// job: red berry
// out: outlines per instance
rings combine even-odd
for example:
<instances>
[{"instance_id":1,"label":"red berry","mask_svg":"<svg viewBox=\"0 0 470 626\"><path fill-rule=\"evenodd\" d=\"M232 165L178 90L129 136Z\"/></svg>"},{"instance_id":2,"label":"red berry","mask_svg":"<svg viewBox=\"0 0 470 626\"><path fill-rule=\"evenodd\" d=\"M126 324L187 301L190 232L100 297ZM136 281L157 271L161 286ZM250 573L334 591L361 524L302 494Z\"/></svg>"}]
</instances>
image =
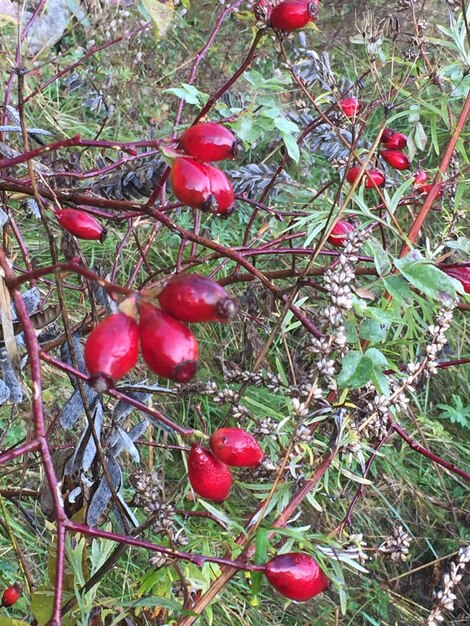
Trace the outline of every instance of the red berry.
<instances>
[{"instance_id":1,"label":"red berry","mask_svg":"<svg viewBox=\"0 0 470 626\"><path fill-rule=\"evenodd\" d=\"M422 194L428 195L430 191L433 186L433 183L430 183L417 187L417 191ZM443 192L443 190L442 186L439 182L436 187L437 187L437 193L436 198L441 197Z\"/></svg>"},{"instance_id":2,"label":"red berry","mask_svg":"<svg viewBox=\"0 0 470 626\"><path fill-rule=\"evenodd\" d=\"M271 584L278 592L286 597L300 602L309 600L320 593L326 590L329 586L329 579L323 572L315 560L307 554L293 552L277 556L270 560L266 565L265 574L268 580Z\"/></svg>"},{"instance_id":3,"label":"red berry","mask_svg":"<svg viewBox=\"0 0 470 626\"><path fill-rule=\"evenodd\" d=\"M140 306L140 321L139 330L142 355L149 368L159 376L171 379L177 382L187 382L193 377L197 369L198 353L198 342L192 333L186 326L163 311L144 301Z\"/></svg>"},{"instance_id":4,"label":"red berry","mask_svg":"<svg viewBox=\"0 0 470 626\"><path fill-rule=\"evenodd\" d=\"M462 285L466 293L470 293L470 267L447 267L441 264L440 269L453 278L457 279Z\"/></svg>"},{"instance_id":5,"label":"red berry","mask_svg":"<svg viewBox=\"0 0 470 626\"><path fill-rule=\"evenodd\" d=\"M264 453L256 440L252 435L240 428L222 428L213 433L210 439L210 446L213 453L219 460L231 466L246 467L256 467L264 457Z\"/></svg>"},{"instance_id":6,"label":"red berry","mask_svg":"<svg viewBox=\"0 0 470 626\"><path fill-rule=\"evenodd\" d=\"M390 140L390 139L395 132L394 130L389 128L385 128L382 132L380 140L383 143L385 143Z\"/></svg>"},{"instance_id":7,"label":"red berry","mask_svg":"<svg viewBox=\"0 0 470 626\"><path fill-rule=\"evenodd\" d=\"M384 140L383 135L381 140L384 144L385 148L391 150L400 150L407 146L407 136L394 130L388 138L388 139Z\"/></svg>"},{"instance_id":8,"label":"red berry","mask_svg":"<svg viewBox=\"0 0 470 626\"><path fill-rule=\"evenodd\" d=\"M318 1L309 2L305 0L284 0L276 6L272 8L271 15L271 26L283 31L290 32L304 27L310 22L316 21L318 16Z\"/></svg>"},{"instance_id":9,"label":"red berry","mask_svg":"<svg viewBox=\"0 0 470 626\"><path fill-rule=\"evenodd\" d=\"M16 583L4 590L2 597L2 607L10 607L16 603L19 598L21 594L22 590L21 586Z\"/></svg>"},{"instance_id":10,"label":"red berry","mask_svg":"<svg viewBox=\"0 0 470 626\"><path fill-rule=\"evenodd\" d=\"M171 169L170 177L174 193L179 200L190 207L214 212L220 214L228 214L232 208L234 197L232 185L224 173L220 170L210 165L189 157L180 157L175 160Z\"/></svg>"},{"instance_id":11,"label":"red berry","mask_svg":"<svg viewBox=\"0 0 470 626\"><path fill-rule=\"evenodd\" d=\"M190 483L195 492L204 498L217 502L221 502L228 497L232 483L232 477L230 469L226 464L216 458L210 451L198 444L193 444L188 457L188 475Z\"/></svg>"},{"instance_id":12,"label":"red berry","mask_svg":"<svg viewBox=\"0 0 470 626\"><path fill-rule=\"evenodd\" d=\"M343 112L346 116L350 118L355 117L358 113L360 109L360 102L354 97L351 97L340 100L340 106Z\"/></svg>"},{"instance_id":13,"label":"red berry","mask_svg":"<svg viewBox=\"0 0 470 626\"><path fill-rule=\"evenodd\" d=\"M238 303L216 282L205 277L192 274L182 274L169 280L158 296L162 310L180 320L186 322L207 322L211 321L226 322L234 317L238 310Z\"/></svg>"},{"instance_id":14,"label":"red berry","mask_svg":"<svg viewBox=\"0 0 470 626\"><path fill-rule=\"evenodd\" d=\"M383 186L385 182L385 177L381 171L376 169L369 169L364 173L367 177L365 184L366 189L374 188L374 183L379 187ZM346 176L347 181L352 184L356 179L362 166L354 166L347 171Z\"/></svg>"},{"instance_id":15,"label":"red berry","mask_svg":"<svg viewBox=\"0 0 470 626\"><path fill-rule=\"evenodd\" d=\"M208 123L199 123L187 129L183 134L180 141L182 147L187 154L202 161L217 161L236 158L240 154L241 144L230 130L219 124L210 122Z\"/></svg>"},{"instance_id":16,"label":"red berry","mask_svg":"<svg viewBox=\"0 0 470 626\"><path fill-rule=\"evenodd\" d=\"M399 170L405 170L410 168L410 162L407 156L403 153L399 151L395 150L381 150L380 155L384 160L388 164L393 168Z\"/></svg>"},{"instance_id":17,"label":"red berry","mask_svg":"<svg viewBox=\"0 0 470 626\"><path fill-rule=\"evenodd\" d=\"M60 209L55 211L56 219L63 228L76 237L87 240L98 240L102 242L106 235L106 231L94 217L84 212L73 209Z\"/></svg>"},{"instance_id":18,"label":"red berry","mask_svg":"<svg viewBox=\"0 0 470 626\"><path fill-rule=\"evenodd\" d=\"M414 173L413 178L413 184L414 186L419 188L424 183L428 180L428 175L423 169L419 169Z\"/></svg>"},{"instance_id":19,"label":"red berry","mask_svg":"<svg viewBox=\"0 0 470 626\"><path fill-rule=\"evenodd\" d=\"M330 244L339 247L344 246L348 235L351 232L355 230L354 226L350 223L344 220L339 219L335 224L332 229L330 234L327 239Z\"/></svg>"},{"instance_id":20,"label":"red berry","mask_svg":"<svg viewBox=\"0 0 470 626\"><path fill-rule=\"evenodd\" d=\"M85 346L84 355L86 366L96 387L103 391L111 386L135 366L138 356L138 327L135 319L123 313L119 312L104 319L95 327L88 337Z\"/></svg>"}]
</instances>

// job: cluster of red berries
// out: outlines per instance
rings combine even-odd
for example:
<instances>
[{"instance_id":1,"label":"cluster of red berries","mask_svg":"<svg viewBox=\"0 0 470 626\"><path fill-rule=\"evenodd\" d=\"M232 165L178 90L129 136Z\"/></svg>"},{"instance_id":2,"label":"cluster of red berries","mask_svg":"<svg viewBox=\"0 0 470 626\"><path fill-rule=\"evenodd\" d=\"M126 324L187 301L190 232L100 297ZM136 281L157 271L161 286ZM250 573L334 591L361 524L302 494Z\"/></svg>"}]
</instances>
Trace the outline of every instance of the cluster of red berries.
<instances>
[{"instance_id":1,"label":"cluster of red berries","mask_svg":"<svg viewBox=\"0 0 470 626\"><path fill-rule=\"evenodd\" d=\"M189 328L183 323L220 322L227 322L235 316L238 310L238 303L218 283L205 277L191 274L183 274L169 280L157 296L159 308L142 297L128 299L121 307L121 311L102 320L88 336L84 352L85 362L93 384L102 392L111 386L135 366L139 352L139 340L143 358L150 369L159 376L186 383L195 375L198 362L198 342Z\"/></svg>"},{"instance_id":2,"label":"cluster of red berries","mask_svg":"<svg viewBox=\"0 0 470 626\"><path fill-rule=\"evenodd\" d=\"M18 600L21 594L22 590L21 586L19 584L15 583L3 591L1 602L1 606L7 608L13 606Z\"/></svg>"},{"instance_id":3,"label":"cluster of red berries","mask_svg":"<svg viewBox=\"0 0 470 626\"><path fill-rule=\"evenodd\" d=\"M311 22L315 22L318 17L319 0L283 0L274 7L269 0L260 0L253 8L255 15L265 26L269 26L285 32L291 32L305 27Z\"/></svg>"},{"instance_id":4,"label":"cluster of red berries","mask_svg":"<svg viewBox=\"0 0 470 626\"><path fill-rule=\"evenodd\" d=\"M196 124L184 132L179 141L179 147L187 156L177 156L172 164L170 178L174 194L182 202L186 205L203 211L207 211L221 215L229 215L234 209L234 191L230 181L223 171L208 163L212 162L235 158L239 155L241 147L239 140L225 127L216 123L209 122Z\"/></svg>"}]
</instances>

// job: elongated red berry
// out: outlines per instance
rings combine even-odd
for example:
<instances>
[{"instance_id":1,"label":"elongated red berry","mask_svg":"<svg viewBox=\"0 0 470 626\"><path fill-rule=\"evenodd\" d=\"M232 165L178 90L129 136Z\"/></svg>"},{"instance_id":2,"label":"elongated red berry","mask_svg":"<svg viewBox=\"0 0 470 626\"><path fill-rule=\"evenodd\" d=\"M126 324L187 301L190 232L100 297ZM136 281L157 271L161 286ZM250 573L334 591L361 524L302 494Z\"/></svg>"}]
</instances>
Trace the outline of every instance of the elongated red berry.
<instances>
[{"instance_id":1,"label":"elongated red berry","mask_svg":"<svg viewBox=\"0 0 470 626\"><path fill-rule=\"evenodd\" d=\"M282 595L293 600L300 602L309 600L320 593L326 590L329 586L329 580L317 563L312 557L304 553L292 552L277 556L272 559L266 564L265 575L272 586Z\"/></svg>"},{"instance_id":2,"label":"elongated red berry","mask_svg":"<svg viewBox=\"0 0 470 626\"><path fill-rule=\"evenodd\" d=\"M407 143L407 136L397 131L392 131L391 135L386 139L384 139L384 135L382 135L382 142L385 148L391 150L400 150L406 147ZM390 130L389 128L385 130Z\"/></svg>"},{"instance_id":3,"label":"elongated red berry","mask_svg":"<svg viewBox=\"0 0 470 626\"><path fill-rule=\"evenodd\" d=\"M210 446L213 453L219 460L230 466L247 467L256 467L264 457L264 453L253 435L240 428L223 428L214 432L210 439Z\"/></svg>"},{"instance_id":4,"label":"elongated red berry","mask_svg":"<svg viewBox=\"0 0 470 626\"><path fill-rule=\"evenodd\" d=\"M221 502L228 497L232 483L232 477L230 469L226 464L216 458L209 450L198 444L193 444L188 457L188 475L190 483L195 492L202 497L217 502Z\"/></svg>"},{"instance_id":5,"label":"elongated red berry","mask_svg":"<svg viewBox=\"0 0 470 626\"><path fill-rule=\"evenodd\" d=\"M10 607L16 603L21 595L22 589L20 585L16 583L6 589L5 589L2 595L2 607Z\"/></svg>"},{"instance_id":6,"label":"elongated red berry","mask_svg":"<svg viewBox=\"0 0 470 626\"><path fill-rule=\"evenodd\" d=\"M162 310L179 320L190 323L211 322L211 321L226 322L235 316L238 310L238 303L216 282L205 277L192 274L182 274L169 280L158 296Z\"/></svg>"},{"instance_id":7,"label":"elongated red berry","mask_svg":"<svg viewBox=\"0 0 470 626\"><path fill-rule=\"evenodd\" d=\"M428 174L422 169L418 169L413 175L413 185L418 188L424 184L428 179Z\"/></svg>"},{"instance_id":8,"label":"elongated red berry","mask_svg":"<svg viewBox=\"0 0 470 626\"><path fill-rule=\"evenodd\" d=\"M345 98L340 101L340 106L343 112L346 116L350 118L355 117L358 113L360 109L360 103L358 99L354 97L348 97L350 98Z\"/></svg>"},{"instance_id":9,"label":"elongated red berry","mask_svg":"<svg viewBox=\"0 0 470 626\"><path fill-rule=\"evenodd\" d=\"M388 164L393 168L399 170L405 170L410 168L410 162L407 156L403 153L397 150L381 150L380 155L384 160Z\"/></svg>"},{"instance_id":10,"label":"elongated red berry","mask_svg":"<svg viewBox=\"0 0 470 626\"><path fill-rule=\"evenodd\" d=\"M140 321L139 328L141 349L144 360L150 369L159 376L171 379L178 382L187 382L193 377L197 369L198 357L198 342L190 330L181 322L159 309L148 303L144 302L140 304Z\"/></svg>"},{"instance_id":11,"label":"elongated red berry","mask_svg":"<svg viewBox=\"0 0 470 626\"><path fill-rule=\"evenodd\" d=\"M190 157L180 157L175 160L171 169L170 178L175 195L179 200L190 207L222 214L228 214L232 209L234 198L233 188L226 175L219 169Z\"/></svg>"},{"instance_id":12,"label":"elongated red berry","mask_svg":"<svg viewBox=\"0 0 470 626\"><path fill-rule=\"evenodd\" d=\"M217 161L236 158L240 154L241 146L240 141L234 136L232 132L225 127L216 123L209 122L197 124L187 129L181 137L180 142L181 146L187 154L202 161Z\"/></svg>"},{"instance_id":13,"label":"elongated red berry","mask_svg":"<svg viewBox=\"0 0 470 626\"><path fill-rule=\"evenodd\" d=\"M103 241L106 235L106 231L98 221L92 216L84 212L73 209L60 209L55 211L56 219L63 228L76 237L85 240L94 240Z\"/></svg>"},{"instance_id":14,"label":"elongated red berry","mask_svg":"<svg viewBox=\"0 0 470 626\"><path fill-rule=\"evenodd\" d=\"M352 224L344 220L339 219L335 224L332 229L330 234L327 239L330 244L339 247L344 246L348 236L355 228Z\"/></svg>"},{"instance_id":15,"label":"elongated red berry","mask_svg":"<svg viewBox=\"0 0 470 626\"><path fill-rule=\"evenodd\" d=\"M367 169L364 174L367 178L365 184L366 189L374 188L374 183L379 187L383 186L385 182L385 177L381 171L376 169ZM347 171L346 176L347 181L352 184L356 179L358 177L361 166L354 166Z\"/></svg>"},{"instance_id":16,"label":"elongated red berry","mask_svg":"<svg viewBox=\"0 0 470 626\"><path fill-rule=\"evenodd\" d=\"M397 132L390 128L385 128L382 132L380 140L381 143L385 143L390 140L390 139L395 132Z\"/></svg>"},{"instance_id":17,"label":"elongated red berry","mask_svg":"<svg viewBox=\"0 0 470 626\"><path fill-rule=\"evenodd\" d=\"M315 22L318 17L318 1L309 2L304 0L284 0L276 6L272 8L271 15L271 26L280 30L288 32L294 31L304 27L310 22Z\"/></svg>"},{"instance_id":18,"label":"elongated red berry","mask_svg":"<svg viewBox=\"0 0 470 626\"><path fill-rule=\"evenodd\" d=\"M135 366L138 358L138 326L134 318L120 312L104 319L96 326L87 338L84 351L85 364L97 389L103 391L111 386Z\"/></svg>"},{"instance_id":19,"label":"elongated red berry","mask_svg":"<svg viewBox=\"0 0 470 626\"><path fill-rule=\"evenodd\" d=\"M462 285L466 293L470 293L470 267L447 267L444 265L440 265L439 268L440 269L453 278L457 279Z\"/></svg>"}]
</instances>

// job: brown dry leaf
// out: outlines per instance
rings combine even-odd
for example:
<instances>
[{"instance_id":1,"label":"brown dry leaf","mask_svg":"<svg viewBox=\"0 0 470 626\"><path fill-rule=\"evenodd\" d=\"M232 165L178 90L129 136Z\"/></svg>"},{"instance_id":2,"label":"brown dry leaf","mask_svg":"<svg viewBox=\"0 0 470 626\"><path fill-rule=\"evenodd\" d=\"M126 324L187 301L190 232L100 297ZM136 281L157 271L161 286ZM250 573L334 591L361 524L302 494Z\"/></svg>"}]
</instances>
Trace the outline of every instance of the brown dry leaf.
<instances>
[{"instance_id":1,"label":"brown dry leaf","mask_svg":"<svg viewBox=\"0 0 470 626\"><path fill-rule=\"evenodd\" d=\"M0 27L6 23L11 23L16 24L18 21L18 3L15 3L10 0L0 0Z\"/></svg>"},{"instance_id":2,"label":"brown dry leaf","mask_svg":"<svg viewBox=\"0 0 470 626\"><path fill-rule=\"evenodd\" d=\"M164 37L172 21L174 10L174 4L173 0L143 0L142 4L145 10L147 11L151 18L157 39Z\"/></svg>"}]
</instances>

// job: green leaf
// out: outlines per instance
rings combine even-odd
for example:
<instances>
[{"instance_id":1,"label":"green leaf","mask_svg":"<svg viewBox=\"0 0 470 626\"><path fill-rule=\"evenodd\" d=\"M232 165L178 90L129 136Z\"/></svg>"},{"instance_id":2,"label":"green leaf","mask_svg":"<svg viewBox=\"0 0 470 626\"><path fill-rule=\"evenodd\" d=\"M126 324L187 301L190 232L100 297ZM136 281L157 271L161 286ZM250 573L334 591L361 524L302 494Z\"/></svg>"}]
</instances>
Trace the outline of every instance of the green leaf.
<instances>
[{"instance_id":1,"label":"green leaf","mask_svg":"<svg viewBox=\"0 0 470 626\"><path fill-rule=\"evenodd\" d=\"M207 94L201 92L196 88L192 85L185 83L181 83L182 87L176 88L169 88L163 91L172 94L185 101L186 103L196 105L203 103L208 98Z\"/></svg>"},{"instance_id":2,"label":"green leaf","mask_svg":"<svg viewBox=\"0 0 470 626\"><path fill-rule=\"evenodd\" d=\"M161 607L169 610L176 611L181 611L183 607L180 603L175 600L169 598L158 596L147 596L136 600L132 600L118 603L123 607Z\"/></svg>"},{"instance_id":3,"label":"green leaf","mask_svg":"<svg viewBox=\"0 0 470 626\"><path fill-rule=\"evenodd\" d=\"M289 156L291 157L297 164L300 158L300 153L298 145L295 139L291 134L281 133L281 136L286 147Z\"/></svg>"},{"instance_id":4,"label":"green leaf","mask_svg":"<svg viewBox=\"0 0 470 626\"><path fill-rule=\"evenodd\" d=\"M384 341L386 337L387 333L387 328L383 325L374 320L364 320L361 324L359 331L359 336L362 338L367 340L372 343L379 343Z\"/></svg>"},{"instance_id":5,"label":"green leaf","mask_svg":"<svg viewBox=\"0 0 470 626\"><path fill-rule=\"evenodd\" d=\"M0 617L0 626L28 626L28 623L24 622L24 621L11 618L7 617Z\"/></svg>"},{"instance_id":6,"label":"green leaf","mask_svg":"<svg viewBox=\"0 0 470 626\"><path fill-rule=\"evenodd\" d=\"M416 288L422 292L427 296L442 302L449 302L455 299L455 293L457 290L461 291L461 286L458 281L450 277L426 259L420 258L418 251L413 251L401 259L394 260L395 265L401 274Z\"/></svg>"},{"instance_id":7,"label":"green leaf","mask_svg":"<svg viewBox=\"0 0 470 626\"><path fill-rule=\"evenodd\" d=\"M379 276L383 276L391 272L392 265L389 254L377 240L371 239L366 243L365 250L371 253L374 259L374 263Z\"/></svg>"},{"instance_id":8,"label":"green leaf","mask_svg":"<svg viewBox=\"0 0 470 626\"><path fill-rule=\"evenodd\" d=\"M274 126L283 133L291 134L297 132L299 130L296 124L292 122L283 116L279 116L279 111L274 119Z\"/></svg>"},{"instance_id":9,"label":"green leaf","mask_svg":"<svg viewBox=\"0 0 470 626\"><path fill-rule=\"evenodd\" d=\"M361 353L357 351L350 351L343 360L342 369L338 377L338 383L341 388L350 387L357 388L362 386L371 380L373 369L373 364L371 360L366 357Z\"/></svg>"},{"instance_id":10,"label":"green leaf","mask_svg":"<svg viewBox=\"0 0 470 626\"><path fill-rule=\"evenodd\" d=\"M397 301L398 303L408 305L412 303L413 299L413 293L406 282L400 276L392 275L387 277L383 278L383 282L386 289L393 299Z\"/></svg>"},{"instance_id":11,"label":"green leaf","mask_svg":"<svg viewBox=\"0 0 470 626\"><path fill-rule=\"evenodd\" d=\"M173 0L142 0L143 7L151 19L155 33L157 39L164 37L168 30L172 20L174 11L174 5Z\"/></svg>"},{"instance_id":12,"label":"green leaf","mask_svg":"<svg viewBox=\"0 0 470 626\"><path fill-rule=\"evenodd\" d=\"M269 546L269 542L268 531L263 528L259 528L256 535L255 550L254 561L256 565L262 565L267 561L267 557ZM263 572L252 572L251 576L252 580L252 585L251 589L252 595L252 604L257 605L257 597L260 592L263 579Z\"/></svg>"}]
</instances>

